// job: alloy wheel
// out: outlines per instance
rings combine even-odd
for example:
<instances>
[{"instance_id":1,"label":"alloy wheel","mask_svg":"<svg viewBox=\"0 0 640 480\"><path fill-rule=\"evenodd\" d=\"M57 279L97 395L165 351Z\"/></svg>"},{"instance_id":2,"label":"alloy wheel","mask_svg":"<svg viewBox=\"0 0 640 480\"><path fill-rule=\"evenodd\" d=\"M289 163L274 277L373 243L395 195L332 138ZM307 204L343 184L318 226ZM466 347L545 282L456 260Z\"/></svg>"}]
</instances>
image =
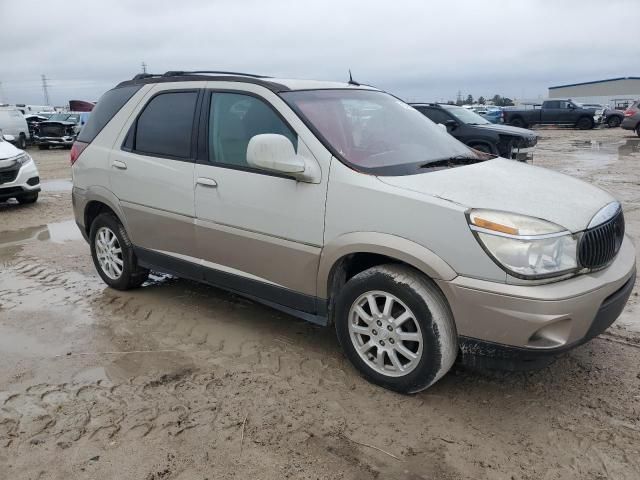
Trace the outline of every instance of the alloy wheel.
<instances>
[{"instance_id":1,"label":"alloy wheel","mask_svg":"<svg viewBox=\"0 0 640 480\"><path fill-rule=\"evenodd\" d=\"M397 377L406 375L417 367L423 354L423 339L420 326L413 313L400 299L390 293L381 291L369 291L359 296L351 306L348 325L350 338L357 353L367 366L376 372L386 376Z\"/></svg>"},{"instance_id":2,"label":"alloy wheel","mask_svg":"<svg viewBox=\"0 0 640 480\"><path fill-rule=\"evenodd\" d=\"M113 231L107 227L100 227L95 236L95 249L98 262L103 272L112 280L117 280L121 277L123 269L123 263L122 250L117 237Z\"/></svg>"}]
</instances>

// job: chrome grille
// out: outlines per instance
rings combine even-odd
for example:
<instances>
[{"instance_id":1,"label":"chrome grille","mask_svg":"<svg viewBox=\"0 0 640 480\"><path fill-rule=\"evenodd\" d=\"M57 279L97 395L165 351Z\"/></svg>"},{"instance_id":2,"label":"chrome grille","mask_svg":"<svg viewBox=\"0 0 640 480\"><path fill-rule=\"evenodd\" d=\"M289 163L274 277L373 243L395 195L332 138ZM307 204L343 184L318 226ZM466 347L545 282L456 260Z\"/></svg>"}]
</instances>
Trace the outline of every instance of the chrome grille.
<instances>
[{"instance_id":1,"label":"chrome grille","mask_svg":"<svg viewBox=\"0 0 640 480\"><path fill-rule=\"evenodd\" d=\"M585 231L580 241L579 248L579 260L582 267L593 269L603 267L610 263L615 257L619 250L623 240L625 229L624 215L621 209L611 219L602 224Z\"/></svg>"}]
</instances>

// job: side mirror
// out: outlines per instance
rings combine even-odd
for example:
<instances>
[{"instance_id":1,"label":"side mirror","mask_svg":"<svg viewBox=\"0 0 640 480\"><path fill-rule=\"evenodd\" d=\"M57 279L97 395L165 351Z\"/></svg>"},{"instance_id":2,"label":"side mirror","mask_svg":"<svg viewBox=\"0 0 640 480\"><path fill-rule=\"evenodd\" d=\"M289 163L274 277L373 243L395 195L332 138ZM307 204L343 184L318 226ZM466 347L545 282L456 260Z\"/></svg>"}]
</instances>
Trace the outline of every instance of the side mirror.
<instances>
[{"instance_id":1,"label":"side mirror","mask_svg":"<svg viewBox=\"0 0 640 480\"><path fill-rule=\"evenodd\" d=\"M455 130L458 126L458 122L457 122L454 120L447 120L444 124L448 131L450 131Z\"/></svg>"},{"instance_id":2,"label":"side mirror","mask_svg":"<svg viewBox=\"0 0 640 480\"><path fill-rule=\"evenodd\" d=\"M15 137L12 135L8 134L4 134L3 137L3 139L9 142L13 142L15 141Z\"/></svg>"},{"instance_id":3,"label":"side mirror","mask_svg":"<svg viewBox=\"0 0 640 480\"><path fill-rule=\"evenodd\" d=\"M253 167L280 173L294 177L299 180L314 183L318 181L316 169L303 156L296 154L293 144L287 137L279 134L259 134L250 139L247 149L247 161L249 165Z\"/></svg>"}]
</instances>

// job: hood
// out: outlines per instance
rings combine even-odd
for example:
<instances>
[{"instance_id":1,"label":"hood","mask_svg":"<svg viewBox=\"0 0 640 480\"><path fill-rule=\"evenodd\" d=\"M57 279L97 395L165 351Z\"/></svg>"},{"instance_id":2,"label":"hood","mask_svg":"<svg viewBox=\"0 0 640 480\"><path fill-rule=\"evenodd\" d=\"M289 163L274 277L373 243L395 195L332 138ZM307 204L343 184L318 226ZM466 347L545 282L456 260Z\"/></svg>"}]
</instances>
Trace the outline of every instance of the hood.
<instances>
[{"instance_id":1,"label":"hood","mask_svg":"<svg viewBox=\"0 0 640 480\"><path fill-rule=\"evenodd\" d=\"M14 157L24 152L17 148L8 141L0 141L0 161L5 159Z\"/></svg>"},{"instance_id":2,"label":"hood","mask_svg":"<svg viewBox=\"0 0 640 480\"><path fill-rule=\"evenodd\" d=\"M530 130L523 128L515 127L507 125L499 124L485 124L481 125L474 125L475 128L479 128L485 130L492 131L501 134L520 136L528 138L537 138L537 134Z\"/></svg>"},{"instance_id":3,"label":"hood","mask_svg":"<svg viewBox=\"0 0 640 480\"><path fill-rule=\"evenodd\" d=\"M382 182L401 188L445 199L469 208L478 208L508 211L547 220L564 227L573 232L581 231L585 229L593 217L601 208L616 200L610 194L594 186L569 176L546 169L511 160L499 158L480 163L421 174L391 177L378 177Z\"/></svg>"}]
</instances>

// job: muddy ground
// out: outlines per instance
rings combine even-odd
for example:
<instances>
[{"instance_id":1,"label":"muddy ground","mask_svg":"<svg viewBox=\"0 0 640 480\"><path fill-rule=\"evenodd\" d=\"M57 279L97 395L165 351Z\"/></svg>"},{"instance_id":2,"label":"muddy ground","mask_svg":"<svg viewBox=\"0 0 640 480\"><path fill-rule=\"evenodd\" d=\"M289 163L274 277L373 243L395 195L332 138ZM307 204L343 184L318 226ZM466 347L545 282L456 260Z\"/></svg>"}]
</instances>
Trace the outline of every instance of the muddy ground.
<instances>
[{"instance_id":1,"label":"muddy ground","mask_svg":"<svg viewBox=\"0 0 640 480\"><path fill-rule=\"evenodd\" d=\"M640 479L640 325L637 286L623 315L609 331L540 371L508 374L472 371L458 366L434 387L414 396L397 395L371 385L359 377L340 352L333 331L313 326L227 293L183 280L157 276L140 290L125 293L107 289L94 271L88 248L73 224L68 181L68 151L32 152L45 183L39 202L32 206L0 205L0 479L9 479L351 479ZM586 179L612 192L624 204L629 232L640 246L640 139L618 128L589 131L542 129L534 163Z\"/></svg>"}]
</instances>

